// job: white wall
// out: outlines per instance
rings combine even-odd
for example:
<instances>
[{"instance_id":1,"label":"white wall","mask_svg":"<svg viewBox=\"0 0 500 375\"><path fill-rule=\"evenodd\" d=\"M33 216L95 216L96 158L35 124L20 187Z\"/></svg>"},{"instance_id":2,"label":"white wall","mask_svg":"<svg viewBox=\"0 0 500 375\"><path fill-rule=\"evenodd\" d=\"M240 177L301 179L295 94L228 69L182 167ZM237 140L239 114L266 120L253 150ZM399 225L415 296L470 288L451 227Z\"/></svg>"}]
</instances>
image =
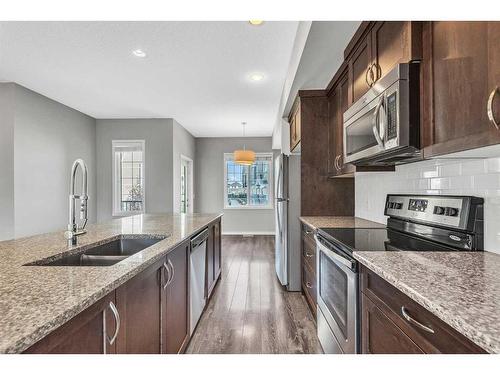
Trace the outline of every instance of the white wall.
<instances>
[{"instance_id":1,"label":"white wall","mask_svg":"<svg viewBox=\"0 0 500 375\"><path fill-rule=\"evenodd\" d=\"M14 87L15 85L11 83L0 83L0 169L1 173L0 182L0 241L14 237Z\"/></svg>"},{"instance_id":2,"label":"white wall","mask_svg":"<svg viewBox=\"0 0 500 375\"><path fill-rule=\"evenodd\" d=\"M195 158L195 138L183 127L174 119L173 122L173 212L180 213L180 176L181 170L180 166L181 162L181 155L185 156L193 160L193 165ZM193 176L193 183L195 186L196 182ZM196 165L192 168L195 169Z\"/></svg>"},{"instance_id":3,"label":"white wall","mask_svg":"<svg viewBox=\"0 0 500 375\"><path fill-rule=\"evenodd\" d=\"M388 193L406 193L450 195L470 195L483 197L485 201L484 211L485 215L485 250L500 253L500 157L495 158L456 160L430 160L396 167L396 172L372 173L357 173L355 177L355 214L360 217L386 224L386 218L383 214L384 210L385 198Z\"/></svg>"},{"instance_id":4,"label":"white wall","mask_svg":"<svg viewBox=\"0 0 500 375\"><path fill-rule=\"evenodd\" d=\"M146 212L151 213L165 213L173 211L172 199L173 193L173 152L172 148L173 126L173 119L107 119L96 121L97 125L97 185L98 197L97 201L98 213L98 221L104 221L112 218L112 140L145 140L145 190Z\"/></svg>"},{"instance_id":5,"label":"white wall","mask_svg":"<svg viewBox=\"0 0 500 375\"><path fill-rule=\"evenodd\" d=\"M252 149L256 152L272 152L271 145L272 141L271 137L258 137L254 138L196 138L195 178L195 212L225 212L222 221L222 232L226 234L239 234L243 233L256 234L269 234L274 233L274 209L224 209L224 153L231 153L237 148L241 148L244 141L247 148Z\"/></svg>"}]
</instances>

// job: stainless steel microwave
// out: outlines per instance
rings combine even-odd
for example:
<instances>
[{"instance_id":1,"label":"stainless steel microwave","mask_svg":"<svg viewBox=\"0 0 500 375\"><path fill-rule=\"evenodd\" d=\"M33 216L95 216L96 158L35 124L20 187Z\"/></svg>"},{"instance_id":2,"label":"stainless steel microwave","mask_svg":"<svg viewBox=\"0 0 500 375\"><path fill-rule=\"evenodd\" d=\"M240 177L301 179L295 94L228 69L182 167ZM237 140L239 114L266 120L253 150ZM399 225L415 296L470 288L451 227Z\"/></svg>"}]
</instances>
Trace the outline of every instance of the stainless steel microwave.
<instances>
[{"instance_id":1,"label":"stainless steel microwave","mask_svg":"<svg viewBox=\"0 0 500 375\"><path fill-rule=\"evenodd\" d=\"M344 162L358 165L392 165L404 163L421 159L420 142L420 106L419 83L420 63L415 63L399 64L386 75L374 84L371 89L349 108L343 115L343 132Z\"/></svg>"}]
</instances>

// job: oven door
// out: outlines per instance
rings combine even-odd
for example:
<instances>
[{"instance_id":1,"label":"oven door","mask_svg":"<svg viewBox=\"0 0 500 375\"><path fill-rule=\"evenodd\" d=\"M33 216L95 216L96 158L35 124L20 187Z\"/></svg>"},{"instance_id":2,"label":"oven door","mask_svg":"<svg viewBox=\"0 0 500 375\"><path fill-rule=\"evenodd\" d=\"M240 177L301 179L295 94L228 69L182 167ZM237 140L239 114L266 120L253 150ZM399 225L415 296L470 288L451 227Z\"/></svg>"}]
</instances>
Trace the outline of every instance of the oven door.
<instances>
[{"instance_id":1,"label":"oven door","mask_svg":"<svg viewBox=\"0 0 500 375\"><path fill-rule=\"evenodd\" d=\"M343 353L353 354L358 352L357 305L357 298L358 278L353 261L342 256L342 252L333 248L329 248L317 239L316 241L318 257L317 262L318 287L317 291L318 315L321 314L334 336ZM319 336L323 336L321 332L317 332Z\"/></svg>"}]
</instances>

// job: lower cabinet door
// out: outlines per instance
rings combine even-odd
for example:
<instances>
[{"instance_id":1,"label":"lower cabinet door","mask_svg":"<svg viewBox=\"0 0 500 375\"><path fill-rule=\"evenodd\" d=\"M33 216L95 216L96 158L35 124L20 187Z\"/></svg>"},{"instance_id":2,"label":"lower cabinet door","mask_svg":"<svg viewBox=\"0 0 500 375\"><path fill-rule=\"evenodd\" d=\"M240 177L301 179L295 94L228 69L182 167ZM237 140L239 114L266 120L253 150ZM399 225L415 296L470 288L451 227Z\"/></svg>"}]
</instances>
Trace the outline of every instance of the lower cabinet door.
<instances>
[{"instance_id":1,"label":"lower cabinet door","mask_svg":"<svg viewBox=\"0 0 500 375\"><path fill-rule=\"evenodd\" d=\"M167 261L169 269L165 283L166 287L164 291L165 296L162 310L163 328L162 336L163 346L163 353L175 354L183 352L188 342L190 329L189 324L189 267L190 241L185 241L170 252L167 256Z\"/></svg>"},{"instance_id":2,"label":"lower cabinet door","mask_svg":"<svg viewBox=\"0 0 500 375\"><path fill-rule=\"evenodd\" d=\"M221 272L222 253L221 252L221 222L219 219L214 225L214 276L215 280L217 280Z\"/></svg>"},{"instance_id":3,"label":"lower cabinet door","mask_svg":"<svg viewBox=\"0 0 500 375\"><path fill-rule=\"evenodd\" d=\"M116 334L120 332L117 324L119 317L115 305L115 292L113 292L103 298L76 316L59 328L26 350L24 353L33 354L95 354L116 353Z\"/></svg>"},{"instance_id":4,"label":"lower cabinet door","mask_svg":"<svg viewBox=\"0 0 500 375\"><path fill-rule=\"evenodd\" d=\"M207 299L209 298L213 289L215 281L215 272L214 268L215 258L215 230L214 232L215 227L213 223L208 226L209 234L207 243L206 256L206 290L205 292Z\"/></svg>"},{"instance_id":5,"label":"lower cabinet door","mask_svg":"<svg viewBox=\"0 0 500 375\"><path fill-rule=\"evenodd\" d=\"M361 293L361 297L362 309L361 313L362 317L362 332L361 336L362 346L362 353L367 354L420 354L424 353L420 348L380 310L371 300Z\"/></svg>"},{"instance_id":6,"label":"lower cabinet door","mask_svg":"<svg viewBox=\"0 0 500 375\"><path fill-rule=\"evenodd\" d=\"M121 328L117 340L117 352L125 354L156 354L161 353L161 305L163 296L162 277L162 273L164 270L164 261L160 261L151 266L134 277L116 290L116 295L117 307L121 317Z\"/></svg>"}]
</instances>

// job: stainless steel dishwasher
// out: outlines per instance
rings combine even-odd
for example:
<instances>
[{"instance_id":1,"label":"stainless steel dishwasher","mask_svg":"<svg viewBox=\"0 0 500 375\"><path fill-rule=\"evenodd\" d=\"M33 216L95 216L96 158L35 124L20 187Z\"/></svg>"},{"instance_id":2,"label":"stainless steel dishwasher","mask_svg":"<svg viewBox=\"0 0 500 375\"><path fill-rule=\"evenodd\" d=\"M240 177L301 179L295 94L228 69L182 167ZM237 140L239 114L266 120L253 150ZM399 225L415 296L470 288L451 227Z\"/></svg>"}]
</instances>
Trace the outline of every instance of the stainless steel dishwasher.
<instances>
[{"instance_id":1,"label":"stainless steel dishwasher","mask_svg":"<svg viewBox=\"0 0 500 375\"><path fill-rule=\"evenodd\" d=\"M206 255L208 236L208 229L206 229L191 239L190 260L190 330L192 334L196 326L206 304L205 287L206 261Z\"/></svg>"}]
</instances>

